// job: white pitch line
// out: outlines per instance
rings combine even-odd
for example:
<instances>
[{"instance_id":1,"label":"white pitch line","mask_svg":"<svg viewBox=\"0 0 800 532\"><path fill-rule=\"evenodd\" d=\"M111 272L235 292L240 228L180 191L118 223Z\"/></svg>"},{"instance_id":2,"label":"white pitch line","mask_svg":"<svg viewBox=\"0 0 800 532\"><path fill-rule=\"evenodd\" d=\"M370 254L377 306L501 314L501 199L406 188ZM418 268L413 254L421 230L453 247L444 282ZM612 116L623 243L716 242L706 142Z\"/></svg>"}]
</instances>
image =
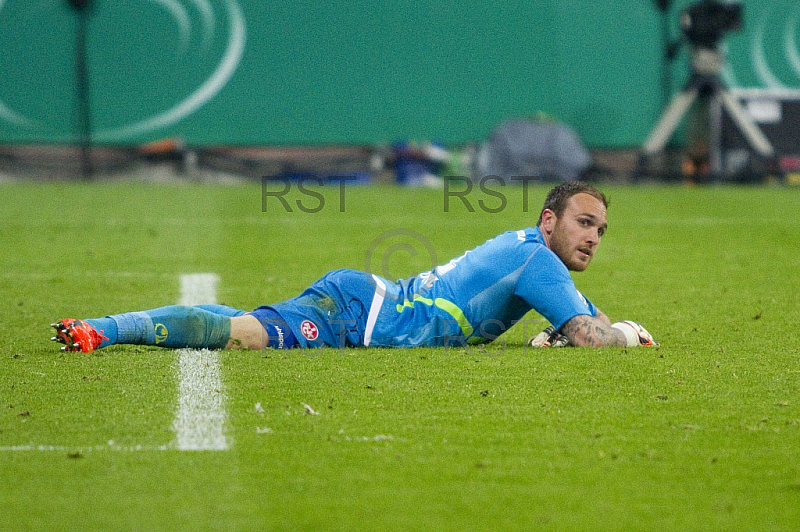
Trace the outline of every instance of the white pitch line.
<instances>
[{"instance_id":1,"label":"white pitch line","mask_svg":"<svg viewBox=\"0 0 800 532\"><path fill-rule=\"evenodd\" d=\"M173 425L176 436L174 447L179 450L227 450L229 445L224 432L226 414L224 406L225 398L223 393L219 360L216 352L206 349L182 349L178 351L180 377L178 407ZM181 292L180 304L189 306L201 304L212 304L216 302L216 286L219 279L215 274L189 274L180 276Z\"/></svg>"},{"instance_id":2,"label":"white pitch line","mask_svg":"<svg viewBox=\"0 0 800 532\"><path fill-rule=\"evenodd\" d=\"M180 376L178 406L173 424L177 439L170 445L152 446L133 445L120 446L111 441L106 445L87 446L39 445L22 445L0 446L0 452L60 452L77 453L108 450L125 452L181 450L226 450L230 447L224 432L226 416L219 360L216 352L206 349L182 349L178 351ZM203 304L212 304L216 302L216 286L220 278L214 274L187 274L180 277L181 293L179 304L189 306Z\"/></svg>"},{"instance_id":3,"label":"white pitch line","mask_svg":"<svg viewBox=\"0 0 800 532\"><path fill-rule=\"evenodd\" d=\"M199 274L183 274L180 278L180 294L179 305L191 306L205 304L215 304L217 299L216 289L219 278L216 274L210 273L201 273Z\"/></svg>"}]
</instances>

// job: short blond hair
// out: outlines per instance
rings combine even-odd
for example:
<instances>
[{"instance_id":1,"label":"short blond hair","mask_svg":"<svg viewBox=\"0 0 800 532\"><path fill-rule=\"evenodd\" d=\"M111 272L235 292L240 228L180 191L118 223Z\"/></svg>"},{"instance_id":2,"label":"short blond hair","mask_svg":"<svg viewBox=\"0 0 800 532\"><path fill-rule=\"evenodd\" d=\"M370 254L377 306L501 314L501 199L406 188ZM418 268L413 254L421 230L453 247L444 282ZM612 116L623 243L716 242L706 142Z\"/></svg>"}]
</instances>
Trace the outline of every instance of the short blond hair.
<instances>
[{"instance_id":1,"label":"short blond hair","mask_svg":"<svg viewBox=\"0 0 800 532\"><path fill-rule=\"evenodd\" d=\"M609 205L609 200L601 191L585 182L579 181L568 181L558 185L551 189L546 198L537 225L540 225L542 221L542 213L548 209L554 212L558 217L562 216L566 208L568 200L573 196L580 193L585 193L590 195L602 202L607 209Z\"/></svg>"}]
</instances>

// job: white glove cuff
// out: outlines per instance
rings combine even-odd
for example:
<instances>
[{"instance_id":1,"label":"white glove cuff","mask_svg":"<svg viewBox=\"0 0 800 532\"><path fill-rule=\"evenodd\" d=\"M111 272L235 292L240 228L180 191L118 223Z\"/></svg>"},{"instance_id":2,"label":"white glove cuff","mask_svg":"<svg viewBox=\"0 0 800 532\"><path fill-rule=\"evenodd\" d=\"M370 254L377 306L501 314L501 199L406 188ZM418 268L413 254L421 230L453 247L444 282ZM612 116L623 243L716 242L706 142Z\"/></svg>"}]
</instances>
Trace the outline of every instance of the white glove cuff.
<instances>
[{"instance_id":1,"label":"white glove cuff","mask_svg":"<svg viewBox=\"0 0 800 532\"><path fill-rule=\"evenodd\" d=\"M637 329L634 325L627 321L623 321L621 322L617 322L611 325L611 327L616 329L623 333L626 339L628 347L635 347L640 345L640 339L639 334Z\"/></svg>"}]
</instances>

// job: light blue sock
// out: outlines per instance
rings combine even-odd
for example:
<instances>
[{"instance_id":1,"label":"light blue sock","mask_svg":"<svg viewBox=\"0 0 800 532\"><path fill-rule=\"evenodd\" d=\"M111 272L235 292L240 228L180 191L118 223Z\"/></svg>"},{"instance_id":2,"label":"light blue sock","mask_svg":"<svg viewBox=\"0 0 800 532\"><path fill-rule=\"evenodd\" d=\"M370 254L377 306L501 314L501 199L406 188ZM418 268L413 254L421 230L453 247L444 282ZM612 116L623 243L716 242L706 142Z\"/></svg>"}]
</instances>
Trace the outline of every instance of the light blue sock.
<instances>
[{"instance_id":1,"label":"light blue sock","mask_svg":"<svg viewBox=\"0 0 800 532\"><path fill-rule=\"evenodd\" d=\"M113 319L107 317L105 318L90 319L84 320L95 328L99 333L108 338L108 340L104 340L99 344L98 348L103 348L113 344L117 343L117 336L118 329L116 323Z\"/></svg>"},{"instance_id":2,"label":"light blue sock","mask_svg":"<svg viewBox=\"0 0 800 532\"><path fill-rule=\"evenodd\" d=\"M114 343L125 344L150 345L172 348L200 348L221 349L225 347L230 337L230 316L217 313L197 307L175 305L150 310L109 316L116 324L116 339Z\"/></svg>"}]
</instances>

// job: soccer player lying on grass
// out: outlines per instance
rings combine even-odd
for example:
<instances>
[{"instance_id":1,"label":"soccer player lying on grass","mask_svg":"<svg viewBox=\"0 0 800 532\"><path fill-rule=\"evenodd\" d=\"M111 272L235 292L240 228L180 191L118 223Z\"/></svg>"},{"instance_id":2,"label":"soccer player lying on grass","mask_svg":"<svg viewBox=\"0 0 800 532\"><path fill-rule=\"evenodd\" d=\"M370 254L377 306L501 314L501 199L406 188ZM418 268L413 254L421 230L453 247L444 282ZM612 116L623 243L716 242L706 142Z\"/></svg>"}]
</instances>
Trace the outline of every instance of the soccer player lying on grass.
<instances>
[{"instance_id":1,"label":"soccer player lying on grass","mask_svg":"<svg viewBox=\"0 0 800 532\"><path fill-rule=\"evenodd\" d=\"M355 346L389 346L404 347L478 344L493 341L532 309L546 318L552 325L528 342L534 347L658 345L644 328L630 320L612 324L609 318L577 291L568 270L583 271L588 267L607 228L607 198L598 190L582 182L567 182L554 187L547 196L536 228L505 232L445 264L413 277L393 282L372 274L350 270L331 271L295 298L247 312L222 305L171 306L86 320L65 319L53 324L57 331L53 340L66 344L62 350L88 352L114 344L140 344L174 348L249 349L276 348L280 349Z\"/></svg>"}]
</instances>

